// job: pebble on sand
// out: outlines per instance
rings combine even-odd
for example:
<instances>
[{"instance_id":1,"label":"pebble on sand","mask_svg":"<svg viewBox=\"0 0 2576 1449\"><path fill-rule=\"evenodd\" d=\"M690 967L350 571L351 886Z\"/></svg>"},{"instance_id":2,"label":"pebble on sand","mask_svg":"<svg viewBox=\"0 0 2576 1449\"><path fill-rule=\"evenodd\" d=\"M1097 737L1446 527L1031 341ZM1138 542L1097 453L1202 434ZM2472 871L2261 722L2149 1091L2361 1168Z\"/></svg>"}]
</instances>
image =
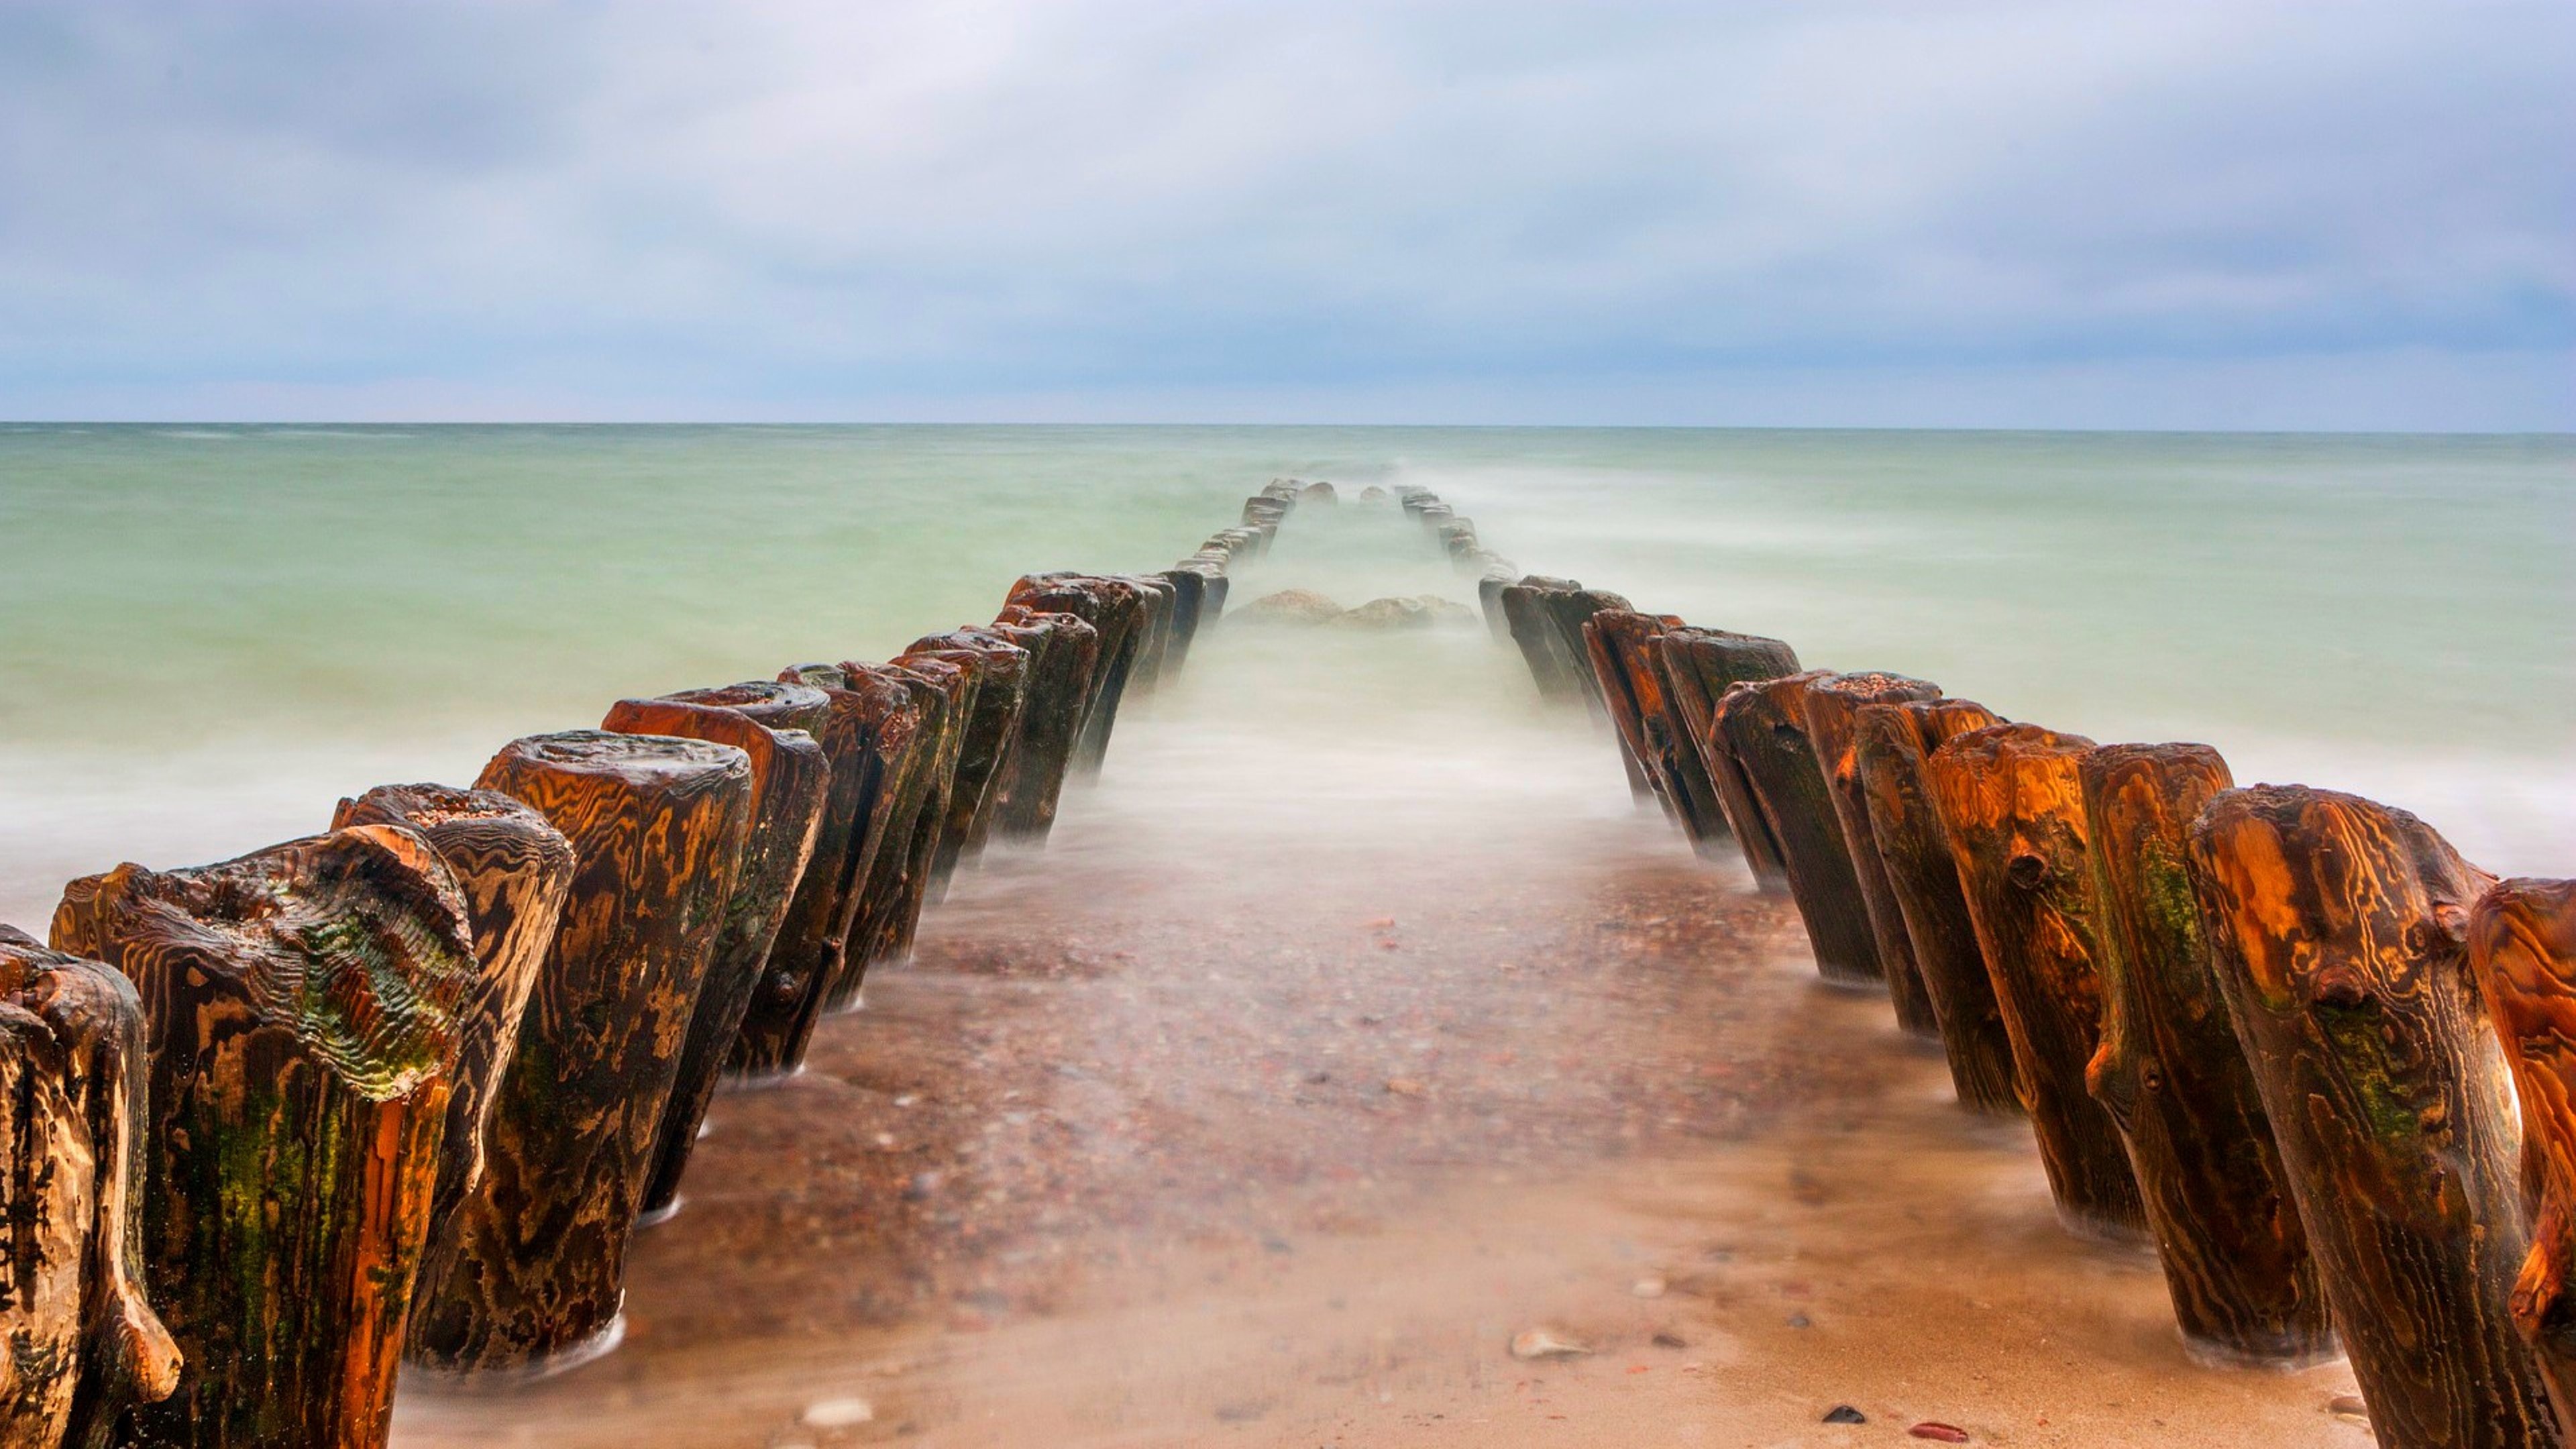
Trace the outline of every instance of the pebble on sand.
<instances>
[{"instance_id":1,"label":"pebble on sand","mask_svg":"<svg viewBox=\"0 0 2576 1449\"><path fill-rule=\"evenodd\" d=\"M873 1421L874 1415L873 1406L863 1398L852 1397L819 1401L808 1406L802 1416L802 1423L815 1428L844 1428Z\"/></svg>"},{"instance_id":2,"label":"pebble on sand","mask_svg":"<svg viewBox=\"0 0 2576 1449\"><path fill-rule=\"evenodd\" d=\"M2325 1410L2332 1416L2344 1422L2368 1425L2369 1419L2366 1402L2356 1394L2337 1394L2328 1400Z\"/></svg>"},{"instance_id":3,"label":"pebble on sand","mask_svg":"<svg viewBox=\"0 0 2576 1449\"><path fill-rule=\"evenodd\" d=\"M1650 1275L1639 1279L1631 1286L1633 1295L1642 1299L1653 1299L1662 1297L1666 1292L1668 1286L1665 1279L1659 1276Z\"/></svg>"},{"instance_id":4,"label":"pebble on sand","mask_svg":"<svg viewBox=\"0 0 2576 1449\"><path fill-rule=\"evenodd\" d=\"M1971 1442L1970 1435L1959 1427L1936 1421L1924 1421L1914 1425L1907 1431L1911 1437L1945 1443L1963 1444Z\"/></svg>"},{"instance_id":5,"label":"pebble on sand","mask_svg":"<svg viewBox=\"0 0 2576 1449\"><path fill-rule=\"evenodd\" d=\"M1865 1414L1849 1404L1838 1404L1827 1411L1822 1418L1822 1422L1829 1424L1856 1425L1868 1422Z\"/></svg>"},{"instance_id":6,"label":"pebble on sand","mask_svg":"<svg viewBox=\"0 0 2576 1449\"><path fill-rule=\"evenodd\" d=\"M1535 1360L1554 1358L1568 1358L1590 1354L1593 1350L1585 1344L1560 1336L1545 1328L1534 1328L1522 1331L1511 1340L1510 1352L1516 1359Z\"/></svg>"}]
</instances>

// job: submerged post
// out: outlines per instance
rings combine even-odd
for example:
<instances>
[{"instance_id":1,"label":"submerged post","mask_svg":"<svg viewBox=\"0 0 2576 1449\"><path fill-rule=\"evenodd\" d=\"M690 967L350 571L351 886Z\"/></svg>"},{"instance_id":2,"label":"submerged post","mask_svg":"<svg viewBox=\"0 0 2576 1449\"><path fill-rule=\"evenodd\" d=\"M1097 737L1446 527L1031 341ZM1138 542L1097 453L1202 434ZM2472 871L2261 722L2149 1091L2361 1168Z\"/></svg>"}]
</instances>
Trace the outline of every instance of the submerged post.
<instances>
[{"instance_id":1,"label":"submerged post","mask_svg":"<svg viewBox=\"0 0 2576 1449\"><path fill-rule=\"evenodd\" d=\"M2099 1235L2135 1235L2146 1230L2144 1209L2121 1134L2086 1086L2087 1068L2099 1047L2103 1006L2090 907L2090 866L2078 766L2093 741L2027 724L1998 724L1954 737L1929 755L1931 776L1982 955L2013 1047L2018 1076L2061 1218L2075 1231Z\"/></svg>"},{"instance_id":2,"label":"submerged post","mask_svg":"<svg viewBox=\"0 0 2576 1449\"><path fill-rule=\"evenodd\" d=\"M1623 746L1642 769L1659 799L1695 849L1706 854L1727 838L1726 822L1700 753L1688 737L1686 721L1671 694L1662 661L1662 635L1681 624L1678 618L1651 616L1623 610L1603 610L1584 626L1592 666L1598 675Z\"/></svg>"},{"instance_id":3,"label":"submerged post","mask_svg":"<svg viewBox=\"0 0 2576 1449\"><path fill-rule=\"evenodd\" d=\"M1666 631L1661 641L1666 680L1688 741L1697 751L1721 812L1756 883L1765 890L1776 891L1787 887L1786 863L1776 834L1764 815L1746 769L1716 727L1716 703L1736 684L1796 674L1801 667L1794 651L1784 641L1728 631L1683 626Z\"/></svg>"},{"instance_id":4,"label":"submerged post","mask_svg":"<svg viewBox=\"0 0 2576 1449\"><path fill-rule=\"evenodd\" d=\"M135 987L120 973L102 963L51 950L15 929L0 925L0 1440L1 1445L100 1449L128 1407L169 1397L183 1369L179 1350L148 1301L141 1255L140 1216L146 1169L145 1026Z\"/></svg>"},{"instance_id":5,"label":"submerged post","mask_svg":"<svg viewBox=\"0 0 2576 1449\"><path fill-rule=\"evenodd\" d=\"M2191 873L2223 989L2257 1077L2329 1304L2381 1444L2397 1449L2503 1449L2560 1442L2532 1348L2510 1326L2509 1300L2527 1239L2515 1186L2519 1137L2507 1067L2464 957L2468 910L2491 881L2414 815L2353 796L2302 787L2259 786L2215 795L2191 829Z\"/></svg>"},{"instance_id":6,"label":"submerged post","mask_svg":"<svg viewBox=\"0 0 2576 1449\"><path fill-rule=\"evenodd\" d=\"M186 1363L169 1398L129 1408L117 1436L122 1442L224 1449L384 1445L389 1431L398 1358L428 1226L463 1008L479 976L462 898L449 872L422 837L397 827L362 826L283 844L219 865L159 873L132 864L70 883L52 925L55 947L106 962L133 980L147 1025L149 1164L143 1216L144 1279Z\"/></svg>"},{"instance_id":7,"label":"submerged post","mask_svg":"<svg viewBox=\"0 0 2576 1449\"><path fill-rule=\"evenodd\" d=\"M2079 763L2097 919L2096 940L2105 1001L2101 1045L2088 1070L2089 1088L2122 1130L2182 1333L2197 1355L2224 1363L2307 1364L2332 1354L2334 1339L2303 1229L2262 1098L2220 991L2188 877L2189 824L2232 780L2223 759L2206 745L2107 745L2084 754Z\"/></svg>"},{"instance_id":8,"label":"submerged post","mask_svg":"<svg viewBox=\"0 0 2576 1449\"><path fill-rule=\"evenodd\" d=\"M751 818L751 764L736 747L676 737L574 731L515 740L493 758L476 784L533 805L572 843L579 861L560 925L487 1128L484 1181L453 1218L445 1279L424 1286L409 1345L417 1362L453 1372L528 1370L577 1360L615 1345L626 1260L688 1030L734 887Z\"/></svg>"},{"instance_id":9,"label":"submerged post","mask_svg":"<svg viewBox=\"0 0 2576 1449\"><path fill-rule=\"evenodd\" d=\"M1056 816L1073 746L1082 726L1086 698L1099 662L1099 631L1071 613L1007 606L997 618L993 631L1031 651L1027 706L999 786L993 829L1004 839L1035 843L1046 839Z\"/></svg>"}]
</instances>

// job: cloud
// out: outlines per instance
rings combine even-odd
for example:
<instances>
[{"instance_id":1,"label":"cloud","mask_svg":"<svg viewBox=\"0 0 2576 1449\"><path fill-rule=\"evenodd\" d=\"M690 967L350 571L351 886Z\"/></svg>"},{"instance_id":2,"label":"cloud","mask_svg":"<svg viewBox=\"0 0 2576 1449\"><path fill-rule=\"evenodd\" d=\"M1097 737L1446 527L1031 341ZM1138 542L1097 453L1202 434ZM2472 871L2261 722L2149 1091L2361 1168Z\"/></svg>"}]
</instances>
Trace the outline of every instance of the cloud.
<instances>
[{"instance_id":1,"label":"cloud","mask_svg":"<svg viewBox=\"0 0 2576 1449\"><path fill-rule=\"evenodd\" d=\"M991 0L944 5L14 6L0 10L0 413L183 412L190 405L474 406L584 416L1156 415L1374 415L1393 397L1467 416L1579 421L1651 396L1677 421L1887 420L1868 383L2043 421L2124 375L2158 391L2133 410L2166 425L2233 379L2265 378L2276 421L2366 426L2386 413L2335 401L2334 378L2455 398L2420 425L2569 427L2576 323L2576 189L2560 150L2576 126L2576 12L2561 4L2111 4L1235 5Z\"/></svg>"}]
</instances>

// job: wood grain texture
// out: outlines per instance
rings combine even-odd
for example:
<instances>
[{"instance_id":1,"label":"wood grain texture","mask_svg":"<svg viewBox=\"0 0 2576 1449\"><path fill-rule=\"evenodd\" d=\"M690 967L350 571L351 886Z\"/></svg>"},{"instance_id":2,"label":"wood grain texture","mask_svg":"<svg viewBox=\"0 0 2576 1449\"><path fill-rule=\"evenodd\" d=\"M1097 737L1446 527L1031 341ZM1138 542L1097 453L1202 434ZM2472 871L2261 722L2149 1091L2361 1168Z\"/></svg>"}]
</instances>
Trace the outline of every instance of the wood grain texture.
<instances>
[{"instance_id":1,"label":"wood grain texture","mask_svg":"<svg viewBox=\"0 0 2576 1449\"><path fill-rule=\"evenodd\" d=\"M1172 653L1177 612L1177 592L1169 582L1155 575L1114 575L1111 580L1135 592L1139 605L1138 647L1124 691L1124 698L1139 699L1150 696L1163 682Z\"/></svg>"},{"instance_id":2,"label":"wood grain texture","mask_svg":"<svg viewBox=\"0 0 2576 1449\"><path fill-rule=\"evenodd\" d=\"M497 793L423 783L381 786L339 802L330 825L336 830L367 824L408 828L426 839L450 872L465 899L478 969L476 986L459 1015L460 1037L430 1221L432 1254L444 1240L444 1225L483 1172L483 1132L496 1089L515 1047L520 1022L554 936L576 863L569 843L540 815L519 801ZM438 1273L425 1262L423 1277Z\"/></svg>"},{"instance_id":3,"label":"wood grain texture","mask_svg":"<svg viewBox=\"0 0 2576 1449\"><path fill-rule=\"evenodd\" d=\"M285 1449L386 1443L400 1349L427 1236L461 1022L480 978L463 894L429 843L399 826L356 826L206 867L158 873L133 864L70 883L52 926L55 947L112 964L134 983L146 1026L148 1161L142 1232L145 1284L186 1363L171 1396L127 1409L113 1439L122 1445Z\"/></svg>"},{"instance_id":4,"label":"wood grain texture","mask_svg":"<svg viewBox=\"0 0 2576 1449\"><path fill-rule=\"evenodd\" d=\"M619 702L604 716L602 728L613 733L683 737L743 750L751 768L750 818L724 919L709 960L658 1134L641 1209L659 1215L673 1208L704 1117L734 1051L796 891L815 853L832 785L830 758L808 730L784 722L788 715L815 722L829 706L819 692L771 683ZM748 706L729 702L747 696Z\"/></svg>"},{"instance_id":5,"label":"wood grain texture","mask_svg":"<svg viewBox=\"0 0 2576 1449\"><path fill-rule=\"evenodd\" d=\"M791 1073L801 1064L818 1020L857 995L868 960L875 885L896 832L909 827L919 796L903 797L901 821L892 818L922 720L909 688L874 667L803 663L781 671L777 685L820 694L824 706L808 727L830 762L831 784L814 854L789 910L762 986L754 995L730 1068L738 1076L757 1078Z\"/></svg>"},{"instance_id":6,"label":"wood grain texture","mask_svg":"<svg viewBox=\"0 0 2576 1449\"><path fill-rule=\"evenodd\" d=\"M923 816L935 807L933 788L944 742L945 698L912 673L885 664L846 662L840 665L806 667L805 676L876 700L880 723L871 736L876 784L869 798L863 870L854 877L852 914L839 970L825 991L822 1009L827 1014L858 1007L867 969L898 949L901 917L917 908L922 877L912 868L911 853Z\"/></svg>"},{"instance_id":7,"label":"wood grain texture","mask_svg":"<svg viewBox=\"0 0 2576 1449\"><path fill-rule=\"evenodd\" d=\"M1028 707L1023 711L1021 731L1004 772L993 828L1002 838L1029 843L1042 842L1051 831L1100 656L1099 631L1073 614L1008 605L997 619L995 630L1032 651Z\"/></svg>"},{"instance_id":8,"label":"wood grain texture","mask_svg":"<svg viewBox=\"0 0 2576 1449\"><path fill-rule=\"evenodd\" d=\"M1030 657L1028 651L998 635L980 629L963 628L918 639L892 662L905 666L922 659L939 659L956 666L966 675L970 687L939 845L933 863L932 900L938 899L957 868L976 857L989 826L989 808L1026 710Z\"/></svg>"},{"instance_id":9,"label":"wood grain texture","mask_svg":"<svg viewBox=\"0 0 2576 1449\"><path fill-rule=\"evenodd\" d=\"M1983 1113L2018 1114L2023 1110L2011 1042L1962 888L1959 872L1930 778L1928 755L1952 737L2002 722L1994 713L1971 701L1946 698L1862 706L1854 714L1855 759L1871 822L1872 837L1935 1015L1955 1091L1962 1105Z\"/></svg>"},{"instance_id":10,"label":"wood grain texture","mask_svg":"<svg viewBox=\"0 0 2576 1449\"><path fill-rule=\"evenodd\" d=\"M1900 1027L1912 1035L1938 1039L1940 1032L1937 1011L1914 955L1909 934L1878 845L1858 769L1856 711L1866 706L1940 698L1941 690L1930 682L1882 672L1829 673L1807 685L1802 706L1809 738L1837 818Z\"/></svg>"},{"instance_id":11,"label":"wood grain texture","mask_svg":"<svg viewBox=\"0 0 2576 1449\"><path fill-rule=\"evenodd\" d=\"M1667 688L1681 718L1685 735L1698 754L1727 826L1758 886L1767 892L1787 889L1786 862L1776 835L1763 812L1745 768L1715 727L1716 704L1733 685L1802 672L1794 650L1781 640L1728 631L1684 626L1667 630L1661 640Z\"/></svg>"},{"instance_id":12,"label":"wood grain texture","mask_svg":"<svg viewBox=\"0 0 2576 1449\"><path fill-rule=\"evenodd\" d=\"M2357 797L2293 786L2222 791L2193 824L2189 869L2231 1015L2250 1056L2327 1299L2380 1443L2390 1449L2499 1449L2561 1442L2532 1349L2513 1328L2508 1305L2527 1242L2516 1192L2519 1134L2508 1071L2462 946L2470 906L2492 882L2415 816Z\"/></svg>"},{"instance_id":13,"label":"wood grain texture","mask_svg":"<svg viewBox=\"0 0 2576 1449\"><path fill-rule=\"evenodd\" d=\"M1726 847L1730 833L1701 754L1689 738L1687 721L1669 690L1669 678L1663 666L1662 635L1682 623L1676 616L1651 616L1623 610L1603 610L1586 623L1585 636L1590 665L1599 676L1614 725L1630 758L1637 762L1659 800L1696 851L1706 854Z\"/></svg>"},{"instance_id":14,"label":"wood grain texture","mask_svg":"<svg viewBox=\"0 0 2576 1449\"><path fill-rule=\"evenodd\" d=\"M106 1443L119 1417L134 1404L163 1400L175 1389L182 1367L179 1349L148 1302L141 1251L141 1196L146 1176L145 1028L139 999L129 979L105 964L54 951L13 929L0 925L0 1444L15 1449L94 1449Z\"/></svg>"},{"instance_id":15,"label":"wood grain texture","mask_svg":"<svg viewBox=\"0 0 2576 1449\"><path fill-rule=\"evenodd\" d=\"M2481 895L2469 918L2468 947L2471 965L2516 1084L2525 1143L2523 1197L2532 1208L2531 1250L2520 1266L2510 1303L2513 1320L2534 1349L2564 1436L2576 1441L2576 1261L2576 881L2517 878L2503 881Z\"/></svg>"},{"instance_id":16,"label":"wood grain texture","mask_svg":"<svg viewBox=\"0 0 2576 1449\"><path fill-rule=\"evenodd\" d=\"M2331 1355L2335 1343L2305 1235L2260 1094L2219 987L2188 875L2189 823L2232 779L2222 758L2206 745L2110 745L2087 752L2078 762L2092 873L2097 959L2105 1000L2101 1044L2088 1069L2088 1087L2123 1132L2181 1330L2199 1355L2221 1362L2306 1363Z\"/></svg>"},{"instance_id":17,"label":"wood grain texture","mask_svg":"<svg viewBox=\"0 0 2576 1449\"><path fill-rule=\"evenodd\" d=\"M1806 687L1830 672L1807 671L1777 678L1736 684L1717 702L1714 729L1742 769L1761 814L1782 852L1790 893L1805 926L1820 976L1836 984L1876 988L1883 980L1867 909L1825 776L1807 732L1804 717Z\"/></svg>"},{"instance_id":18,"label":"wood grain texture","mask_svg":"<svg viewBox=\"0 0 2576 1449\"><path fill-rule=\"evenodd\" d=\"M571 841L579 862L558 930L488 1124L484 1183L457 1212L448 1275L425 1288L409 1346L415 1361L460 1374L526 1370L592 1349L617 1330L625 1261L693 1014L731 901L752 816L751 764L742 749L693 739L572 731L524 738L501 749L476 783L531 804Z\"/></svg>"},{"instance_id":19,"label":"wood grain texture","mask_svg":"<svg viewBox=\"0 0 2576 1449\"><path fill-rule=\"evenodd\" d=\"M2100 1044L2103 1005L2091 908L2091 875L2078 765L2093 741L2027 724L1997 724L1955 736L1929 754L1930 775L1982 955L2013 1049L2018 1079L2061 1217L2077 1231L2100 1234L2144 1234L2144 1208L2118 1127L2087 1088L2086 1071Z\"/></svg>"}]
</instances>

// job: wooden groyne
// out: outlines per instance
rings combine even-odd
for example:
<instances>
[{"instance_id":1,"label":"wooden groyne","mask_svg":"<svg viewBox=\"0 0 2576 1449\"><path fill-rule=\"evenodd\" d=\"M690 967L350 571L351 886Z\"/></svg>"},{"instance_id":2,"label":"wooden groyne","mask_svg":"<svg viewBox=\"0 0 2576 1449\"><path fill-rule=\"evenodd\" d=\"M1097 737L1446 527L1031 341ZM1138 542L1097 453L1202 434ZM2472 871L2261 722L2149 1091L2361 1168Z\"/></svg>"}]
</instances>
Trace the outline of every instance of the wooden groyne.
<instances>
[{"instance_id":1,"label":"wooden groyne","mask_svg":"<svg viewBox=\"0 0 2576 1449\"><path fill-rule=\"evenodd\" d=\"M0 1447L382 1445L400 1363L476 1381L548 1373L615 1346L633 1235L684 1202L691 1145L719 1087L796 1072L820 1017L858 1005L870 966L902 960L949 880L996 842L1043 843L1070 782L1099 772L1122 706L1176 678L1225 611L1234 565L1262 557L1298 510L1344 506L1334 484L1280 479L1173 568L1150 574L1030 573L1009 586L992 621L926 634L889 660L791 664L771 678L614 702L600 725L511 741L470 785L386 785L341 802L329 832L194 870L118 869L69 884L45 945L0 926ZM1963 1107L2029 1123L2061 1215L2073 1231L2152 1240L2191 1351L2215 1364L2296 1364L2347 1351L2384 1446L2491 1449L2568 1443L2576 1407L2576 881L2492 879L2404 811L2305 787L2237 788L2216 751L2193 744L2108 744L2000 716L1909 675L1808 667L1787 642L1641 609L1604 587L1519 571L1432 492L1401 486L1359 494L1475 583L1485 622L1549 705L1599 721L1628 781L1704 860L1794 904L1823 980L1887 995L1901 1029L1939 1043Z\"/></svg>"},{"instance_id":2,"label":"wooden groyne","mask_svg":"<svg viewBox=\"0 0 2576 1449\"><path fill-rule=\"evenodd\" d=\"M2347 1352L2380 1443L2393 1449L2528 1449L2576 1441L2576 880L2493 880L2405 811L2305 787L2237 789L2215 750L2192 744L2111 744L2019 723L1900 675L1804 669L1788 646L1596 601L1612 595L1532 574L1480 584L1489 619L1519 651L1542 702L1608 701L1622 765L1703 853L1713 795L1756 887L1793 895L1821 974L1840 985L1884 983L1904 1027L1938 1034L1963 1107L2027 1114L2067 1226L2086 1235L2145 1234L2159 1250L2180 1331L2196 1356L2217 1364L2296 1365ZM1671 739L1697 748L1701 774L1676 771Z\"/></svg>"}]
</instances>

